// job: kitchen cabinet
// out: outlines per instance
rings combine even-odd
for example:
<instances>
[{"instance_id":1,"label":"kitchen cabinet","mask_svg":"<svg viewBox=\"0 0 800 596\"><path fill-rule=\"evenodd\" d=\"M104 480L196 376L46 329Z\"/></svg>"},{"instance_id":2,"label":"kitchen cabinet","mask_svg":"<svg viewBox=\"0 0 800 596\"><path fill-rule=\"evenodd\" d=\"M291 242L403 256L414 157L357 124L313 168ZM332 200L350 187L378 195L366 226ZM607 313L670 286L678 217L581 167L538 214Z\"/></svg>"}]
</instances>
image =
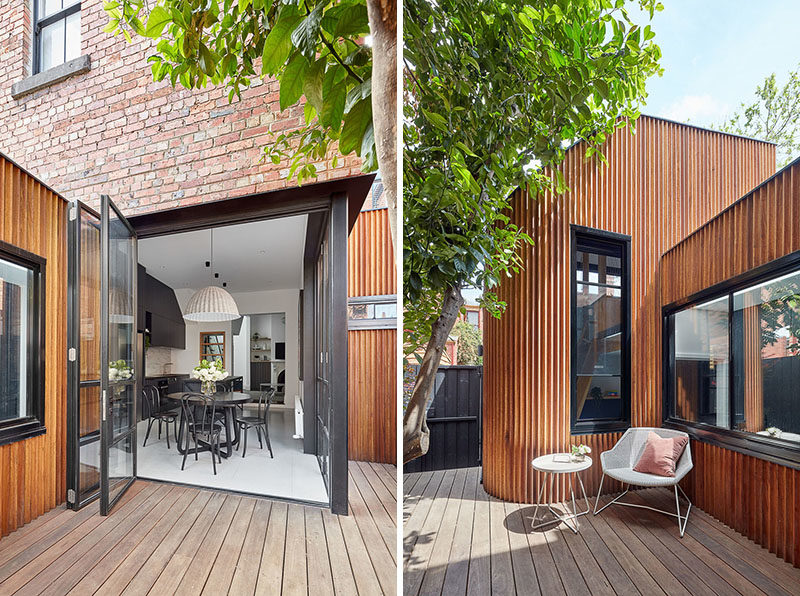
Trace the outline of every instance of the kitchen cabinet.
<instances>
[{"instance_id":1,"label":"kitchen cabinet","mask_svg":"<svg viewBox=\"0 0 800 596\"><path fill-rule=\"evenodd\" d=\"M149 333L149 346L186 349L185 324L174 290L147 273L144 267L139 266L138 273L138 285L137 292L139 305L138 310L138 328Z\"/></svg>"}]
</instances>

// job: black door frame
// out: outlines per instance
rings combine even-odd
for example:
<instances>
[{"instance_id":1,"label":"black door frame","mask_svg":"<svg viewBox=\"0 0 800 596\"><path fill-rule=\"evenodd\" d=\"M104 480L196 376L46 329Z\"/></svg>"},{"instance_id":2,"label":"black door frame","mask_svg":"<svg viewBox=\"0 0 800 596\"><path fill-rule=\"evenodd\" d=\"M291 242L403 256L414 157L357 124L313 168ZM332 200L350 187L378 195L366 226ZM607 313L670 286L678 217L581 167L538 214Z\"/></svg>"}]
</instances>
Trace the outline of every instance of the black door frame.
<instances>
[{"instance_id":1,"label":"black door frame","mask_svg":"<svg viewBox=\"0 0 800 596\"><path fill-rule=\"evenodd\" d=\"M152 237L296 215L309 215L304 253L303 332L302 378L304 399L304 452L316 453L315 422L313 376L315 357L314 331L316 323L314 314L315 292L309 292L307 282L315 279L309 265L310 255L314 255L314 267L325 220L330 221L331 281L331 396L335 396L331 413L331 444L338 446L330 452L330 506L332 513L346 515L348 511L348 398L347 275L347 239L373 182L375 176L371 174L201 204L152 212L127 218L140 240Z\"/></svg>"}]
</instances>

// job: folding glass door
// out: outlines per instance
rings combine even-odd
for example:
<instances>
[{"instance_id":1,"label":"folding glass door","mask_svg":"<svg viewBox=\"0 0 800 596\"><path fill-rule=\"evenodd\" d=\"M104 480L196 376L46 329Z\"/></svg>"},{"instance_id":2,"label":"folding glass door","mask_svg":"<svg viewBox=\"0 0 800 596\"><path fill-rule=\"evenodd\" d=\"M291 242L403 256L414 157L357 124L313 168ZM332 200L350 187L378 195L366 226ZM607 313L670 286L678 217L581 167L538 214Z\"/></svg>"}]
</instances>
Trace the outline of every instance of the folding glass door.
<instances>
[{"instance_id":1,"label":"folding glass door","mask_svg":"<svg viewBox=\"0 0 800 596\"><path fill-rule=\"evenodd\" d=\"M69 344L68 447L67 467L68 505L76 510L99 496L101 514L106 515L134 480L136 473L135 404L136 382L141 371L136 370L136 292L137 248L135 232L108 197L102 196L100 214L77 201L70 209L69 244L70 248L68 323Z\"/></svg>"}]
</instances>

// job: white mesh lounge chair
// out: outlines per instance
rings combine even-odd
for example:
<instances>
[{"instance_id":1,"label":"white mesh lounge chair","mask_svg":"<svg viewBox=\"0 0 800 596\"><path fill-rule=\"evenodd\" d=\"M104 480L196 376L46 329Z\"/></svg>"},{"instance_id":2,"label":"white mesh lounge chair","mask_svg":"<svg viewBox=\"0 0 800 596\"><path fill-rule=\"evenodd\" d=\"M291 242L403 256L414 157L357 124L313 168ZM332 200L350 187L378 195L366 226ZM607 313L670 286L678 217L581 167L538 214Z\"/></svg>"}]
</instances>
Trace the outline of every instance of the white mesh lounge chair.
<instances>
[{"instance_id":1,"label":"white mesh lounge chair","mask_svg":"<svg viewBox=\"0 0 800 596\"><path fill-rule=\"evenodd\" d=\"M680 536L683 537L692 503L678 484L693 467L689 442L677 463L675 477L667 477L637 472L632 469L643 453L649 431L666 438L689 435L680 431L658 428L639 427L628 429L612 449L602 453L600 457L603 473L594 508L595 516L610 505L615 504L648 509L677 518ZM630 485L649 487L674 487L677 514L644 505L623 502L619 500L628 492ZM598 510L598 505L604 479L606 475L623 483L625 491ZM685 515L681 515L678 489L689 504Z\"/></svg>"}]
</instances>

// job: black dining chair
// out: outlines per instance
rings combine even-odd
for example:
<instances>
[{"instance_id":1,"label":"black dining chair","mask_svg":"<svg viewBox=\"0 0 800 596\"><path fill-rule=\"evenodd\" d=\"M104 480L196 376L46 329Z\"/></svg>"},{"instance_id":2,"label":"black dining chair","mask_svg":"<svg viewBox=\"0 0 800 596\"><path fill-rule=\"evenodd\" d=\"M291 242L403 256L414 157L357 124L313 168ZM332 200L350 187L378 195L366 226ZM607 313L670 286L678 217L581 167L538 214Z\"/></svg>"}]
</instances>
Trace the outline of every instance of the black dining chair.
<instances>
[{"instance_id":1,"label":"black dining chair","mask_svg":"<svg viewBox=\"0 0 800 596\"><path fill-rule=\"evenodd\" d=\"M242 457L245 457L247 445L247 436L249 428L255 428L261 448L263 449L262 432L270 453L270 457L274 458L269 437L268 424L268 418L270 405L275 392L275 388L261 392L257 402L257 415L253 416L248 416L242 415L236 421L241 430L243 444Z\"/></svg>"},{"instance_id":2,"label":"black dining chair","mask_svg":"<svg viewBox=\"0 0 800 596\"><path fill-rule=\"evenodd\" d=\"M158 438L161 439L162 423L166 424L166 434L167 448L170 449L169 434L169 425L172 424L176 442L177 445L177 427L178 411L163 409L161 401L161 394L157 387L153 386L144 386L142 390L142 397L143 417L149 420L143 446L145 446L150 434L153 425L157 420L158 424Z\"/></svg>"},{"instance_id":3,"label":"black dining chair","mask_svg":"<svg viewBox=\"0 0 800 596\"><path fill-rule=\"evenodd\" d=\"M194 443L195 460L198 460L198 441L208 444L212 457L213 472L216 476L216 460L222 463L220 448L220 435L224 427L217 418L216 403L213 397L206 396L200 393L184 393L181 398L181 406L186 426L186 442L181 469L184 470L186 460L190 444L190 436Z\"/></svg>"}]
</instances>

